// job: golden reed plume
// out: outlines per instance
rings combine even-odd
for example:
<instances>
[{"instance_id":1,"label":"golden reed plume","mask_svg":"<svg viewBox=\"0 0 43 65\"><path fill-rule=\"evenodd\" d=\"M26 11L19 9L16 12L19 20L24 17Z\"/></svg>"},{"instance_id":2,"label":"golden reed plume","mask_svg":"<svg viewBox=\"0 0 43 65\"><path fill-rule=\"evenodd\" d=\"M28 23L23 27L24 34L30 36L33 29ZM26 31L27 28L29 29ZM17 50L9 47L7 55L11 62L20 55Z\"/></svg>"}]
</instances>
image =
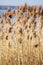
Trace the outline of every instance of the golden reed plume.
<instances>
[{"instance_id":1,"label":"golden reed plume","mask_svg":"<svg viewBox=\"0 0 43 65\"><path fill-rule=\"evenodd\" d=\"M27 6L26 4L23 6L19 6L17 7L13 10L10 9L12 8L8 8L6 12L2 13L2 15L0 17L0 65L43 65L43 9L40 5L40 7L34 6ZM16 19L15 20L13 23L12 18L12 17Z\"/></svg>"}]
</instances>

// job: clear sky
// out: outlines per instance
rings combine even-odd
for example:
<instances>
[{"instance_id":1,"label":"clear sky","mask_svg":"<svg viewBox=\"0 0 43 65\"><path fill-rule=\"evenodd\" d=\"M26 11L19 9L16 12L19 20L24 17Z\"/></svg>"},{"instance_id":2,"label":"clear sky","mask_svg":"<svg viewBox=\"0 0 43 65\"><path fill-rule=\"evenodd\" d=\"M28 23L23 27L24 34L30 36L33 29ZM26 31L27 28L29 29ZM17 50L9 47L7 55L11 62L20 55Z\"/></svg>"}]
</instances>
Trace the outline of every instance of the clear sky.
<instances>
[{"instance_id":1,"label":"clear sky","mask_svg":"<svg viewBox=\"0 0 43 65\"><path fill-rule=\"evenodd\" d=\"M0 5L13 5L11 6L23 5L25 3L27 3L29 5L43 5L43 0L0 0Z\"/></svg>"}]
</instances>

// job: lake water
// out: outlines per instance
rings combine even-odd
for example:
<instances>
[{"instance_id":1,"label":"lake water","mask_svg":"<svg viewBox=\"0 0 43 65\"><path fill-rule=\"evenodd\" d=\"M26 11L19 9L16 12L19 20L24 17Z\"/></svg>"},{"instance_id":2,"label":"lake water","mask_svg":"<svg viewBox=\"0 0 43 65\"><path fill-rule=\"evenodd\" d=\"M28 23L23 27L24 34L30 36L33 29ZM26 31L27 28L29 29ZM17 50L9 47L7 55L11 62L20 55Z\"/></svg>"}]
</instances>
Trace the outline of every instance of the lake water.
<instances>
[{"instance_id":1,"label":"lake water","mask_svg":"<svg viewBox=\"0 0 43 65\"><path fill-rule=\"evenodd\" d=\"M1 13L6 12L7 8L10 7L12 11L14 9L15 9L16 6L0 6L0 14L3 14Z\"/></svg>"},{"instance_id":2,"label":"lake water","mask_svg":"<svg viewBox=\"0 0 43 65\"><path fill-rule=\"evenodd\" d=\"M0 14L3 14L1 13L6 12L6 10L4 10L0 9Z\"/></svg>"}]
</instances>

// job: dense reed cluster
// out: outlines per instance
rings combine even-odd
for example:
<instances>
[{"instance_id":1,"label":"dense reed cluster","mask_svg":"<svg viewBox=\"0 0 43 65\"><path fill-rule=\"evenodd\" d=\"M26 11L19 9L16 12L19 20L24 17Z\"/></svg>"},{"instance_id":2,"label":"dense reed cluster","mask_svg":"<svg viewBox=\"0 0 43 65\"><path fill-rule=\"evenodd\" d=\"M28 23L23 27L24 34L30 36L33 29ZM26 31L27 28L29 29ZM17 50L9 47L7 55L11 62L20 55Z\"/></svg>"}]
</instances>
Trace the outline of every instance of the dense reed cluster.
<instances>
[{"instance_id":1,"label":"dense reed cluster","mask_svg":"<svg viewBox=\"0 0 43 65\"><path fill-rule=\"evenodd\" d=\"M26 4L23 6L17 6L14 10L10 10L12 9L8 7L7 11L1 14L0 17L0 65L43 65L43 8L40 6L27 6ZM13 21L12 18L16 19Z\"/></svg>"}]
</instances>

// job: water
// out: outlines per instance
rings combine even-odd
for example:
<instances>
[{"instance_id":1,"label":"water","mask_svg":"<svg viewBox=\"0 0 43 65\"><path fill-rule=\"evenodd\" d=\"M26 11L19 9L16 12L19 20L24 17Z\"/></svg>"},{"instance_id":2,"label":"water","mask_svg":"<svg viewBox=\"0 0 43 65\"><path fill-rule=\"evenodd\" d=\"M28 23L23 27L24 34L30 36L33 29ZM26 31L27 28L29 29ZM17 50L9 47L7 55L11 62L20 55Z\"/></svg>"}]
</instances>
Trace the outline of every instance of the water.
<instances>
[{"instance_id":1,"label":"water","mask_svg":"<svg viewBox=\"0 0 43 65\"><path fill-rule=\"evenodd\" d=\"M0 9L0 14L3 14L1 13L6 12L6 10L4 9Z\"/></svg>"},{"instance_id":2,"label":"water","mask_svg":"<svg viewBox=\"0 0 43 65\"><path fill-rule=\"evenodd\" d=\"M10 7L12 11L14 9L15 9L16 6L0 6L0 14L3 14L1 13L6 12L7 8Z\"/></svg>"}]
</instances>

